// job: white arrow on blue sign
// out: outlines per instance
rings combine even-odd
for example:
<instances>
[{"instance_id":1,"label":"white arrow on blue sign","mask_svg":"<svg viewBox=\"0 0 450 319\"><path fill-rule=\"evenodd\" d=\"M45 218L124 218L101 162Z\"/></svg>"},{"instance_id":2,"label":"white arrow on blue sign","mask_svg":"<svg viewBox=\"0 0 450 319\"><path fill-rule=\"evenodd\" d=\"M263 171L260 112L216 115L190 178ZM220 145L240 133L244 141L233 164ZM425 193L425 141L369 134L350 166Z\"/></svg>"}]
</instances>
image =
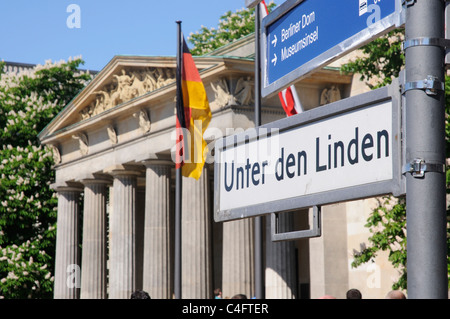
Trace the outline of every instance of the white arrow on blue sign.
<instances>
[{"instance_id":1,"label":"white arrow on blue sign","mask_svg":"<svg viewBox=\"0 0 450 319\"><path fill-rule=\"evenodd\" d=\"M276 92L298 80L302 76L363 45L372 39L401 25L401 0L342 0L338 1L322 0L288 0L263 19L262 26L262 43L261 47L262 57L262 93L264 97L272 93Z\"/></svg>"}]
</instances>

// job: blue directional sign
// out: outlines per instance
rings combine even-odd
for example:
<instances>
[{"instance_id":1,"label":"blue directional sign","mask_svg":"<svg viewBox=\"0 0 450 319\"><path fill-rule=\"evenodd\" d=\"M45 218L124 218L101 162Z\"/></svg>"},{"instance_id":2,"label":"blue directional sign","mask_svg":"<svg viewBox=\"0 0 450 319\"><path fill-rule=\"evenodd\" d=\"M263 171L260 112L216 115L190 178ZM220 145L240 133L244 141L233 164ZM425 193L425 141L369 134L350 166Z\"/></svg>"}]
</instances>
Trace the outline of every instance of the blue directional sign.
<instances>
[{"instance_id":1,"label":"blue directional sign","mask_svg":"<svg viewBox=\"0 0 450 319\"><path fill-rule=\"evenodd\" d=\"M261 50L263 58L262 63L263 78L262 85L262 95L266 96L283 88L294 82L307 73L321 66L366 43L375 37L400 25L401 21L400 15L401 7L400 0L288 0L266 17L262 23L263 40Z\"/></svg>"}]
</instances>

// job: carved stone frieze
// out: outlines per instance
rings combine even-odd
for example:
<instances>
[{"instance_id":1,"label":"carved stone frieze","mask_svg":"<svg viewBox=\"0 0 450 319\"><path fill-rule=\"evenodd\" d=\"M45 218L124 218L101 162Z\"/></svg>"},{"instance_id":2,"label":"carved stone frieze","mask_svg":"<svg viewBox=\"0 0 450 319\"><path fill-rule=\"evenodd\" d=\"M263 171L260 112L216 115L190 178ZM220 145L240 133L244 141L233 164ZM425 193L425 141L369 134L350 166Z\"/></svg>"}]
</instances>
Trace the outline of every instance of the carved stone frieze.
<instances>
[{"instance_id":1,"label":"carved stone frieze","mask_svg":"<svg viewBox=\"0 0 450 319\"><path fill-rule=\"evenodd\" d=\"M233 104L232 101L233 97L230 91L228 81L224 78L220 79L214 83L212 81L211 86L212 88L215 93L215 101L219 107L225 107L225 106Z\"/></svg>"},{"instance_id":2,"label":"carved stone frieze","mask_svg":"<svg viewBox=\"0 0 450 319\"><path fill-rule=\"evenodd\" d=\"M144 134L150 131L151 125L150 119L148 115L147 111L142 109L134 114L132 115L136 118L138 118L139 124L141 130Z\"/></svg>"},{"instance_id":3,"label":"carved stone frieze","mask_svg":"<svg viewBox=\"0 0 450 319\"><path fill-rule=\"evenodd\" d=\"M48 144L52 152L53 157L55 165L57 165L61 163L61 157L59 149L56 145L50 144Z\"/></svg>"},{"instance_id":4,"label":"carved stone frieze","mask_svg":"<svg viewBox=\"0 0 450 319\"><path fill-rule=\"evenodd\" d=\"M108 136L110 140L113 145L117 144L118 140L116 130L112 124L111 124L107 126L107 130Z\"/></svg>"},{"instance_id":5,"label":"carved stone frieze","mask_svg":"<svg viewBox=\"0 0 450 319\"><path fill-rule=\"evenodd\" d=\"M254 100L254 86L253 79L250 77L234 79L230 79L222 77L217 81L211 83L211 87L215 93L215 103L220 107L225 107L231 105L249 105L253 104Z\"/></svg>"},{"instance_id":6,"label":"carved stone frieze","mask_svg":"<svg viewBox=\"0 0 450 319\"><path fill-rule=\"evenodd\" d=\"M82 133L77 133L72 136L73 139L75 139L79 140L79 149L82 155L87 155L88 153L89 147L88 138L86 134Z\"/></svg>"},{"instance_id":7,"label":"carved stone frieze","mask_svg":"<svg viewBox=\"0 0 450 319\"><path fill-rule=\"evenodd\" d=\"M341 97L340 90L334 85L331 86L331 87L323 89L323 90L320 97L320 105L324 105L330 103L335 102L341 99Z\"/></svg>"},{"instance_id":8,"label":"carved stone frieze","mask_svg":"<svg viewBox=\"0 0 450 319\"><path fill-rule=\"evenodd\" d=\"M246 77L248 78L239 78L236 85L234 93L235 94L235 98L239 105L248 105L253 104L254 100L254 83L252 78L250 77Z\"/></svg>"},{"instance_id":9,"label":"carved stone frieze","mask_svg":"<svg viewBox=\"0 0 450 319\"><path fill-rule=\"evenodd\" d=\"M107 83L99 90L95 92L95 99L79 113L82 120L90 118L129 100L138 97L167 85L175 81L175 73L174 69L168 68L152 68L138 68L122 69L119 74L114 74L112 78L111 82Z\"/></svg>"}]
</instances>

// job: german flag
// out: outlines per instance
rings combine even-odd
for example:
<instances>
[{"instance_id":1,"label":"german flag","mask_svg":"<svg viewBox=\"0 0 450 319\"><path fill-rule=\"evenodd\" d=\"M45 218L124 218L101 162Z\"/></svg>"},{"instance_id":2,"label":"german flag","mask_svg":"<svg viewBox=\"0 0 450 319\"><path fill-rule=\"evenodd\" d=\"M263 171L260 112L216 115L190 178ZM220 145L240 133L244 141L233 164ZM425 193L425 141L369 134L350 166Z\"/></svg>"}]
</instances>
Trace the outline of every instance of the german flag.
<instances>
[{"instance_id":1,"label":"german flag","mask_svg":"<svg viewBox=\"0 0 450 319\"><path fill-rule=\"evenodd\" d=\"M208 126L211 119L211 113L208 100L205 89L197 68L183 36L182 41L182 50L181 65L177 65L177 91L177 149L176 169L181 167L183 176L198 179L200 178L208 150L207 144L203 137L203 135Z\"/></svg>"}]
</instances>

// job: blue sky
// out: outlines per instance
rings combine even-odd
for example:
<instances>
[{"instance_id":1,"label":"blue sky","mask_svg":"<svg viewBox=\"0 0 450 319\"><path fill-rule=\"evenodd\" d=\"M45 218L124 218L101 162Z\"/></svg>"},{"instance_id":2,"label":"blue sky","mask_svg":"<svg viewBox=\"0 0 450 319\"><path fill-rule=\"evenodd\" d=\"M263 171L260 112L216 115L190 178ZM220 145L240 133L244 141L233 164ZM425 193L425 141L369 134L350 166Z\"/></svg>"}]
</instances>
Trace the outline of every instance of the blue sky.
<instances>
[{"instance_id":1,"label":"blue sky","mask_svg":"<svg viewBox=\"0 0 450 319\"><path fill-rule=\"evenodd\" d=\"M183 33L187 36L192 32L196 32L203 25L209 28L217 26L221 15L228 11L234 12L245 7L245 0L108 0L2 0L0 4L0 28L1 32L0 49L0 60L15 62L42 64L47 60L58 61L81 55L86 64L82 68L93 70L100 70L116 55L129 55L174 56L176 52L176 20L182 20ZM71 9L70 4L75 4L78 9ZM73 24L79 21L79 29ZM79 9L79 17L75 15Z\"/></svg>"}]
</instances>

